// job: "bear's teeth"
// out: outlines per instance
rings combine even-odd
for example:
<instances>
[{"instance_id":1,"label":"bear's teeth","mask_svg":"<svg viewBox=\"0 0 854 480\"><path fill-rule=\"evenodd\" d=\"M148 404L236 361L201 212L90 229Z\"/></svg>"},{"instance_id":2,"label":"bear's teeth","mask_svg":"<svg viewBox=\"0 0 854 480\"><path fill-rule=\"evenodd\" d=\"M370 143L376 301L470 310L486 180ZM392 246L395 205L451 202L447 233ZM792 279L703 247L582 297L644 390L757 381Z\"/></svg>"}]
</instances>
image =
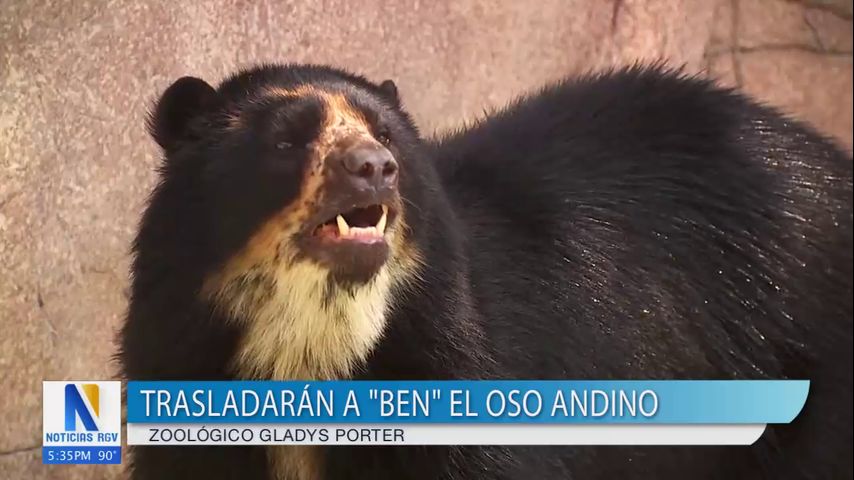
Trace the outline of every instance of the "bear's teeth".
<instances>
[{"instance_id":1,"label":"bear's teeth","mask_svg":"<svg viewBox=\"0 0 854 480\"><path fill-rule=\"evenodd\" d=\"M379 234L383 236L387 221L387 216L388 208L386 205L382 205L382 209L383 213L380 219L376 225L376 229Z\"/></svg>"},{"instance_id":2,"label":"bear's teeth","mask_svg":"<svg viewBox=\"0 0 854 480\"><path fill-rule=\"evenodd\" d=\"M371 237L373 238L381 236L377 231L376 227L350 227L350 233L352 237Z\"/></svg>"},{"instance_id":3,"label":"bear's teeth","mask_svg":"<svg viewBox=\"0 0 854 480\"><path fill-rule=\"evenodd\" d=\"M350 228L343 216L339 214L336 218L338 228L340 236L348 236L350 233Z\"/></svg>"}]
</instances>

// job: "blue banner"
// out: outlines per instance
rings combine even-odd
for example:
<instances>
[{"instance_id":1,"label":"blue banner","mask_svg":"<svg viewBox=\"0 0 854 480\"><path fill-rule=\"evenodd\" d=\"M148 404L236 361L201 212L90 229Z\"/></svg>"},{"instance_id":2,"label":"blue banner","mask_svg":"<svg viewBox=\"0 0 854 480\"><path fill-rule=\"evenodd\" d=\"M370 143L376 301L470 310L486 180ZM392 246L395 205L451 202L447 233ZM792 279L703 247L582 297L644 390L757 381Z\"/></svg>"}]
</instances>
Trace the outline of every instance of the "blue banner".
<instances>
[{"instance_id":1,"label":"blue banner","mask_svg":"<svg viewBox=\"0 0 854 480\"><path fill-rule=\"evenodd\" d=\"M127 422L132 423L446 423L510 423L715 424L789 423L799 414L806 400L810 384L807 380L765 381L354 381L308 382L239 381L229 382L127 382Z\"/></svg>"}]
</instances>

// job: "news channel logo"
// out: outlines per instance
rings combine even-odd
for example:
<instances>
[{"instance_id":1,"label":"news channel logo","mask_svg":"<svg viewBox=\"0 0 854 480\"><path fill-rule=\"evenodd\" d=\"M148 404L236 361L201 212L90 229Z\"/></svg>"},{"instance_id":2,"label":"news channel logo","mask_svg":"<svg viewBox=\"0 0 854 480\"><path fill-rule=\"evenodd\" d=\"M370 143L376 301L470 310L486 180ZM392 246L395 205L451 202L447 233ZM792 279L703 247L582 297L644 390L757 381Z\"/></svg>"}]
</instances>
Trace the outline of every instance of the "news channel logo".
<instances>
[{"instance_id":1,"label":"news channel logo","mask_svg":"<svg viewBox=\"0 0 854 480\"><path fill-rule=\"evenodd\" d=\"M42 451L44 464L121 464L121 381L43 381L43 446Z\"/></svg>"}]
</instances>

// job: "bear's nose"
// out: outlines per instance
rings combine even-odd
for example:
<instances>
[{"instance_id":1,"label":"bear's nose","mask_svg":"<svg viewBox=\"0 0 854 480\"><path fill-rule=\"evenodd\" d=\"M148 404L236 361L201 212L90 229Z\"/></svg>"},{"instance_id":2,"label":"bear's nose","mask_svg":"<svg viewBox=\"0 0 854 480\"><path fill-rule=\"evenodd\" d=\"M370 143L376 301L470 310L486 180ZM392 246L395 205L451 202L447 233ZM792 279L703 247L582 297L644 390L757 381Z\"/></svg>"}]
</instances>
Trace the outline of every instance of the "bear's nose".
<instances>
[{"instance_id":1,"label":"bear's nose","mask_svg":"<svg viewBox=\"0 0 854 480\"><path fill-rule=\"evenodd\" d=\"M397 179L398 165L391 153L386 148L370 146L359 146L348 150L341 158L341 162L352 183L361 188L368 186L378 189L393 186Z\"/></svg>"}]
</instances>

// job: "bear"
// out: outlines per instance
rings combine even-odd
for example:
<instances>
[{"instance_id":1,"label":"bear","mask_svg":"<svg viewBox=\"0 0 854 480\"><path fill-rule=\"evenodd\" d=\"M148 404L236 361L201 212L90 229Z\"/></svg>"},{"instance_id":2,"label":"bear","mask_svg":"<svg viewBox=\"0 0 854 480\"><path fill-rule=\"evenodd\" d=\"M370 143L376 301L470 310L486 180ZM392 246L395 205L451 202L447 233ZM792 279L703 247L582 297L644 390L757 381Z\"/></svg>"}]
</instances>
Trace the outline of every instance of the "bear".
<instances>
[{"instance_id":1,"label":"bear","mask_svg":"<svg viewBox=\"0 0 854 480\"><path fill-rule=\"evenodd\" d=\"M738 92L662 64L636 65L576 76L542 87L464 127L436 136L421 135L392 80L377 83L335 67L302 64L265 64L239 71L215 87L200 78L182 77L167 88L151 111L148 128L163 155L158 182L145 208L134 243L129 311L119 334L118 360L128 380L543 379L809 379L812 387L804 409L792 424L770 426L751 447L625 446L359 446L252 446L134 447L129 468L131 479L587 479L852 478L852 158L848 153L807 125Z\"/></svg>"}]
</instances>

